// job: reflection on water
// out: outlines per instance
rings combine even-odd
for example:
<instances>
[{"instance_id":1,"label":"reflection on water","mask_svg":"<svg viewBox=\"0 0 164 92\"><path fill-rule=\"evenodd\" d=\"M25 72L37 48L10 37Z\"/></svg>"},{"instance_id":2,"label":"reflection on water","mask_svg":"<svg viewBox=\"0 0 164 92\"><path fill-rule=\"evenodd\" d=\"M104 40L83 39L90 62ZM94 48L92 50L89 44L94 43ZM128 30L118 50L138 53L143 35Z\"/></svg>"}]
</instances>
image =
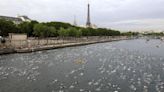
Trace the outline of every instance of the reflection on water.
<instances>
[{"instance_id":1,"label":"reflection on water","mask_svg":"<svg viewBox=\"0 0 164 92\"><path fill-rule=\"evenodd\" d=\"M164 43L159 40L152 40L148 41L140 39L138 40L134 40L114 42L89 45L86 46L74 47L45 51L38 52L26 54L17 54L0 56L0 92L164 92Z\"/></svg>"}]
</instances>

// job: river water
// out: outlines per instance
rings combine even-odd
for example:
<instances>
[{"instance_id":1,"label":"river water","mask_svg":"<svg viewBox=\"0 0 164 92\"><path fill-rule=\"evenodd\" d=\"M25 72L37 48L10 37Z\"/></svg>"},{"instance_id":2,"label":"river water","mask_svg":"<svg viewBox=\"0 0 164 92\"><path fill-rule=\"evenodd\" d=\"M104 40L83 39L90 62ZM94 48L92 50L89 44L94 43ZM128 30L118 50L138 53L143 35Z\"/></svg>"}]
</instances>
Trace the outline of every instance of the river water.
<instances>
[{"instance_id":1,"label":"river water","mask_svg":"<svg viewBox=\"0 0 164 92\"><path fill-rule=\"evenodd\" d=\"M164 42L157 40L153 40L147 41L144 39L138 39L134 40L128 40L105 43L94 44L83 46L73 47L51 50L22 54L16 54L4 55L0 56L0 92L164 92Z\"/></svg>"}]
</instances>

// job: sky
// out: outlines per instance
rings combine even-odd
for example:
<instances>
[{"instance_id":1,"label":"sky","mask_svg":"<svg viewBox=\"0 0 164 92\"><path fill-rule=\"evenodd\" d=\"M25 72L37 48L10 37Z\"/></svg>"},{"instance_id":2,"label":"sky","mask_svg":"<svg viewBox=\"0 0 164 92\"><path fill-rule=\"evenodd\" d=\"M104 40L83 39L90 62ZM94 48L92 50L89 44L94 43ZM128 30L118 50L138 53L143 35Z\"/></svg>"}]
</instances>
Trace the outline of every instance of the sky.
<instances>
[{"instance_id":1,"label":"sky","mask_svg":"<svg viewBox=\"0 0 164 92\"><path fill-rule=\"evenodd\" d=\"M91 12L91 23L96 25L99 27L103 27L110 28L123 31L164 31L164 0L90 0ZM56 21L60 21L64 22L73 23L75 15L78 25L85 25L86 23L87 11L87 5L88 1L86 0L0 0L0 15L7 16L27 15L30 18L41 22Z\"/></svg>"}]
</instances>

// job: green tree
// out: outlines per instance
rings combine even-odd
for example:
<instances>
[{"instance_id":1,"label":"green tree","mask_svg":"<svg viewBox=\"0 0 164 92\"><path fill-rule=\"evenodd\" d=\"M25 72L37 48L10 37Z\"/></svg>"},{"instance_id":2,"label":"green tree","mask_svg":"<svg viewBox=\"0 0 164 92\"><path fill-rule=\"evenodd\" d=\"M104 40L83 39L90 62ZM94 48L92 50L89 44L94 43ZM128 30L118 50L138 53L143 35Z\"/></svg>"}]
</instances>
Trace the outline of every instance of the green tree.
<instances>
[{"instance_id":1,"label":"green tree","mask_svg":"<svg viewBox=\"0 0 164 92\"><path fill-rule=\"evenodd\" d=\"M32 27L31 23L27 22L24 22L18 25L19 31L21 33L27 33L28 36L31 36L33 32L33 25Z\"/></svg>"},{"instance_id":2,"label":"green tree","mask_svg":"<svg viewBox=\"0 0 164 92\"><path fill-rule=\"evenodd\" d=\"M77 30L76 35L76 37L81 37L82 35L82 30L78 29L80 30Z\"/></svg>"},{"instance_id":3,"label":"green tree","mask_svg":"<svg viewBox=\"0 0 164 92\"><path fill-rule=\"evenodd\" d=\"M49 37L50 35L49 27L48 27L43 24L36 24L33 29L34 29L34 30L33 34L38 37L45 38L45 37Z\"/></svg>"},{"instance_id":4,"label":"green tree","mask_svg":"<svg viewBox=\"0 0 164 92\"><path fill-rule=\"evenodd\" d=\"M68 28L67 30L70 37L75 37L77 33L77 32L76 28L72 27Z\"/></svg>"},{"instance_id":5,"label":"green tree","mask_svg":"<svg viewBox=\"0 0 164 92\"><path fill-rule=\"evenodd\" d=\"M3 36L8 36L8 33L17 33L18 31L17 27L16 26L13 22L4 20L2 19L0 19L0 35Z\"/></svg>"},{"instance_id":6,"label":"green tree","mask_svg":"<svg viewBox=\"0 0 164 92\"><path fill-rule=\"evenodd\" d=\"M49 27L48 31L51 33L49 33L50 35L48 36L53 37L57 37L58 35L57 30L53 27Z\"/></svg>"},{"instance_id":7,"label":"green tree","mask_svg":"<svg viewBox=\"0 0 164 92\"><path fill-rule=\"evenodd\" d=\"M49 22L44 24L48 26L54 27L58 30L60 30L60 28L62 28L66 29L72 27L72 25L68 23L58 22Z\"/></svg>"},{"instance_id":8,"label":"green tree","mask_svg":"<svg viewBox=\"0 0 164 92\"><path fill-rule=\"evenodd\" d=\"M81 31L82 32L82 36L90 36L91 35L90 30L90 28L82 28Z\"/></svg>"},{"instance_id":9,"label":"green tree","mask_svg":"<svg viewBox=\"0 0 164 92\"><path fill-rule=\"evenodd\" d=\"M60 37L65 37L69 36L69 34L67 30L68 29L60 28L60 31L59 29L58 33Z\"/></svg>"},{"instance_id":10,"label":"green tree","mask_svg":"<svg viewBox=\"0 0 164 92\"><path fill-rule=\"evenodd\" d=\"M133 33L131 32L125 32L120 35L127 36L132 36Z\"/></svg>"}]
</instances>

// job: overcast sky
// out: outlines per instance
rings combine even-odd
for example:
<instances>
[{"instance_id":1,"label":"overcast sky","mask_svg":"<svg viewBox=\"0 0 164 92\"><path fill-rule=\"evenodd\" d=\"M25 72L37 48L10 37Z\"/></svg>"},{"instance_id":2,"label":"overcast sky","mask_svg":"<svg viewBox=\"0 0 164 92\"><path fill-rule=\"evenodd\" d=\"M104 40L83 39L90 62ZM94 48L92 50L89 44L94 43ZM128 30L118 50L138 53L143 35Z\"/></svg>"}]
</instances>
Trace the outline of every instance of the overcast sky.
<instances>
[{"instance_id":1,"label":"overcast sky","mask_svg":"<svg viewBox=\"0 0 164 92\"><path fill-rule=\"evenodd\" d=\"M134 30L134 31L151 30L164 30L164 0L90 0L91 8L91 22L99 27L105 27L112 28L125 31ZM66 22L73 23L74 17L76 14L77 23L80 25L85 25L86 23L87 7L87 0L0 0L0 15L8 16L25 15L32 19L37 20L41 22L54 21L61 21Z\"/></svg>"}]
</instances>

